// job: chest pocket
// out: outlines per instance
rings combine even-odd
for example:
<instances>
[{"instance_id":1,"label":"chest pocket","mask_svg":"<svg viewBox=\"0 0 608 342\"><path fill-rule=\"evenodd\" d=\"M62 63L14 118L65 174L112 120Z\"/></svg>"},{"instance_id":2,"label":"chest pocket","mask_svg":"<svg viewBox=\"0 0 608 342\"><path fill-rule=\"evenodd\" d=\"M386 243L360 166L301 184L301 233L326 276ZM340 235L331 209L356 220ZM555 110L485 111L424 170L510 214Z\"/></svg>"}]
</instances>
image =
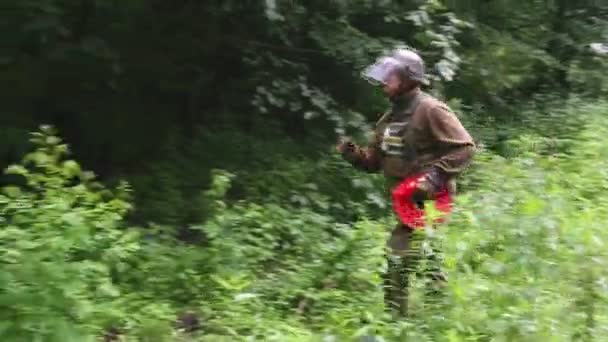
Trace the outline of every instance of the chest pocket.
<instances>
[{"instance_id":1,"label":"chest pocket","mask_svg":"<svg viewBox=\"0 0 608 342\"><path fill-rule=\"evenodd\" d=\"M404 137L407 129L408 122L396 122L392 123L388 123L385 128L383 134L381 138L381 150L388 156L396 156L403 157L406 147L405 146L405 141Z\"/></svg>"},{"instance_id":2,"label":"chest pocket","mask_svg":"<svg viewBox=\"0 0 608 342\"><path fill-rule=\"evenodd\" d=\"M398 158L410 161L416 158L416 151L413 144L412 138L412 128L407 121L403 122L395 122L387 124L382 135L380 147L384 154L388 157L398 157Z\"/></svg>"}]
</instances>

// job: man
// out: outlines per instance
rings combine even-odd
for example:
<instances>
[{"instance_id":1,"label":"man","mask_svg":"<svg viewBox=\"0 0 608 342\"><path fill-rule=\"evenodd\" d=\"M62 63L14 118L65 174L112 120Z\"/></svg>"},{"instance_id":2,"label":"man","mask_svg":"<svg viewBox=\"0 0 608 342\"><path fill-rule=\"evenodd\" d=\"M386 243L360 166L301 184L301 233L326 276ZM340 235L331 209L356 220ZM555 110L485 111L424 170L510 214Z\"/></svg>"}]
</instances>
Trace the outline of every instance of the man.
<instances>
[{"instance_id":1,"label":"man","mask_svg":"<svg viewBox=\"0 0 608 342\"><path fill-rule=\"evenodd\" d=\"M356 168L370 172L383 171L388 185L391 190L404 181L415 185L411 201L420 205L427 200L432 200L441 189L446 189L452 195L455 191L455 177L468 166L474 154L475 145L470 135L447 105L422 91L421 86L425 81L424 63L420 56L414 52L404 49L397 49L390 54L379 59L376 63L365 70L364 77L372 82L380 84L393 105L376 124L375 131L371 140L366 148L361 148L344 137L337 147L338 152ZM386 279L387 286L386 299L390 307L399 314L405 315L407 311L407 274L414 268L419 252L414 250L412 243L415 227L408 222L401 221L392 232L388 242L389 256L389 269Z\"/></svg>"}]
</instances>

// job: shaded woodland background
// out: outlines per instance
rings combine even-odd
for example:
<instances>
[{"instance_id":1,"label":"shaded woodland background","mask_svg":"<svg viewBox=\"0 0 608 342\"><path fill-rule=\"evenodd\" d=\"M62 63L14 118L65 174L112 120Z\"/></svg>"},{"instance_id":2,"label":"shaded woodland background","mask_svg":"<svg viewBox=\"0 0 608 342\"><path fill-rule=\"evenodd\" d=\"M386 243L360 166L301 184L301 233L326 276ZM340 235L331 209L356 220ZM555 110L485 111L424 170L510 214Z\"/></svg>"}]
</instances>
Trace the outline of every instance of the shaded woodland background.
<instances>
[{"instance_id":1,"label":"shaded woodland background","mask_svg":"<svg viewBox=\"0 0 608 342\"><path fill-rule=\"evenodd\" d=\"M0 166L10 171L0 179L5 188L0 200L0 336L7 341L83 341L102 336L136 341L223 340L304 341L353 340L361 336L396 341L604 340L608 326L605 264L606 172L607 58L591 51L589 44L608 41L608 3L601 1L472 0L468 1L311 1L1 0L0 11ZM428 239L443 242L451 281L446 296L432 306L414 290L413 317L400 323L383 316L381 281L385 232L394 224L381 177L355 172L332 152L337 136L348 133L364 143L368 129L388 105L382 94L359 78L360 70L396 43L416 48L426 60L433 84L426 90L448 102L482 148L471 170L462 177L460 209L447 229Z\"/></svg>"}]
</instances>

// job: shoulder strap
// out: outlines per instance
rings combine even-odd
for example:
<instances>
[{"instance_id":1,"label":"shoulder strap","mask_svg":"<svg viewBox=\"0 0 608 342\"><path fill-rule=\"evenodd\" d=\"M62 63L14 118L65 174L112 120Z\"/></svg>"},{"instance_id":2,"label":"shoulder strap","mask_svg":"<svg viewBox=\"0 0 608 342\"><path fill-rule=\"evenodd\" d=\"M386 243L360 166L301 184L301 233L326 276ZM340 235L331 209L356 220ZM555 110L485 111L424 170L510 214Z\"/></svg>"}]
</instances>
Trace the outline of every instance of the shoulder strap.
<instances>
[{"instance_id":1,"label":"shoulder strap","mask_svg":"<svg viewBox=\"0 0 608 342\"><path fill-rule=\"evenodd\" d=\"M385 122L391 115L392 114L391 110L389 110L385 112L376 123L375 125L376 127L381 124Z\"/></svg>"}]
</instances>

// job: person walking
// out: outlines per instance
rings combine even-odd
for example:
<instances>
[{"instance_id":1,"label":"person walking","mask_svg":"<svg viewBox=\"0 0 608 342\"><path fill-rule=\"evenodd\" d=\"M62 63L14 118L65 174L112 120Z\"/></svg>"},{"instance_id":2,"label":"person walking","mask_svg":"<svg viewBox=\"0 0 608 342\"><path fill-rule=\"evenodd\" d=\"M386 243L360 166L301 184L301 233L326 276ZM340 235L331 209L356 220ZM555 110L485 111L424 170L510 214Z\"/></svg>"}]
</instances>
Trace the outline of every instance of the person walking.
<instances>
[{"instance_id":1,"label":"person walking","mask_svg":"<svg viewBox=\"0 0 608 342\"><path fill-rule=\"evenodd\" d=\"M372 138L365 147L360 147L347 138L342 138L336 147L337 151L356 168L368 172L383 172L389 188L392 192L393 207L401 220L393 230L387 244L388 250L388 266L385 295L387 306L398 315L407 315L408 277L415 268L420 254L413 245L415 230L425 226L421 217L425 202L431 200L447 205L447 210L456 191L455 178L469 166L475 152L475 143L458 118L445 103L422 91L422 85L426 83L424 62L418 54L408 49L397 49L380 58L364 70L363 77L374 84L382 86L384 92L391 102L390 108L376 123ZM432 281L445 281L441 271L434 271Z\"/></svg>"}]
</instances>

